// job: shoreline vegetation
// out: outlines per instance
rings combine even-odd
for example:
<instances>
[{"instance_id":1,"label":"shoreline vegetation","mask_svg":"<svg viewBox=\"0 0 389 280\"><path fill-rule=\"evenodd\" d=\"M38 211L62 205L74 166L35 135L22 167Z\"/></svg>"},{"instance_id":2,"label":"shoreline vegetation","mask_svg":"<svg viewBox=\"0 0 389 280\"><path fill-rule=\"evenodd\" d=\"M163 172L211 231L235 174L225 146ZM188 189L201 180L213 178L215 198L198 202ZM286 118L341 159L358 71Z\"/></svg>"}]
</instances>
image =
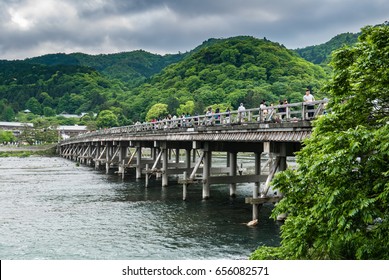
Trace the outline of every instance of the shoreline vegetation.
<instances>
[{"instance_id":1,"label":"shoreline vegetation","mask_svg":"<svg viewBox=\"0 0 389 280\"><path fill-rule=\"evenodd\" d=\"M40 156L56 156L56 148L57 144L50 144L50 145L28 146L14 147L16 146L0 146L0 158L5 157L19 157Z\"/></svg>"}]
</instances>

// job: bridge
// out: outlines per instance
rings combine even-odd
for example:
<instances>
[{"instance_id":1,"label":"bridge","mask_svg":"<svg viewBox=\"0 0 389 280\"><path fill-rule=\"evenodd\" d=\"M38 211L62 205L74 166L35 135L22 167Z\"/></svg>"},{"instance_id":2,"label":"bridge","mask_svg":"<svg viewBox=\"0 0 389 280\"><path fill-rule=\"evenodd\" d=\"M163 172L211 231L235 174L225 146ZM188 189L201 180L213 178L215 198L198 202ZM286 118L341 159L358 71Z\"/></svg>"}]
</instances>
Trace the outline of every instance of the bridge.
<instances>
[{"instance_id":1,"label":"bridge","mask_svg":"<svg viewBox=\"0 0 389 280\"><path fill-rule=\"evenodd\" d=\"M268 202L276 202L283 196L269 193L270 183L276 172L287 169L287 157L301 149L302 141L311 135L311 120L326 112L326 99L309 103L297 103L250 109L241 112L235 111L180 118L166 118L160 121L137 123L135 125L105 129L86 133L61 141L58 146L58 153L64 158L101 169L105 169L106 173L115 172L123 178L133 170L137 179L144 178L146 188L152 175L161 179L162 187L167 187L172 179L183 185L183 200L187 199L187 189L190 184L202 184L202 196L204 200L210 197L210 185L215 184L229 184L230 196L235 196L237 183L254 183L252 197L246 198L246 203L253 204L253 220L258 218L259 205ZM237 164L238 153L250 153L254 158L254 167L250 169ZM212 166L212 155L225 157L225 166Z\"/></svg>"}]
</instances>

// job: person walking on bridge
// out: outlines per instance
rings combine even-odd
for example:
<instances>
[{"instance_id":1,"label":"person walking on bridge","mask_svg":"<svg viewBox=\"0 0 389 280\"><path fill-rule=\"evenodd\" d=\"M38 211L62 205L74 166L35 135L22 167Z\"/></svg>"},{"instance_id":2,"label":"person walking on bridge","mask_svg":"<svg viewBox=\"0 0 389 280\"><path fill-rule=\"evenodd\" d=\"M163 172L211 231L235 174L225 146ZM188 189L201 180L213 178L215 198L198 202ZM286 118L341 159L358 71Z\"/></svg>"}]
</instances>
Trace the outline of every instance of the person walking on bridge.
<instances>
[{"instance_id":1,"label":"person walking on bridge","mask_svg":"<svg viewBox=\"0 0 389 280\"><path fill-rule=\"evenodd\" d=\"M238 108L238 122L240 125L243 120L245 116L245 110L246 110L244 106L243 107L243 103L240 103L240 106Z\"/></svg>"},{"instance_id":2,"label":"person walking on bridge","mask_svg":"<svg viewBox=\"0 0 389 280\"><path fill-rule=\"evenodd\" d=\"M315 101L315 99L313 95L312 96L311 91L308 87L303 98L304 103L310 104L311 102ZM308 118L312 118L314 115L314 105L307 105L306 108L308 112Z\"/></svg>"}]
</instances>

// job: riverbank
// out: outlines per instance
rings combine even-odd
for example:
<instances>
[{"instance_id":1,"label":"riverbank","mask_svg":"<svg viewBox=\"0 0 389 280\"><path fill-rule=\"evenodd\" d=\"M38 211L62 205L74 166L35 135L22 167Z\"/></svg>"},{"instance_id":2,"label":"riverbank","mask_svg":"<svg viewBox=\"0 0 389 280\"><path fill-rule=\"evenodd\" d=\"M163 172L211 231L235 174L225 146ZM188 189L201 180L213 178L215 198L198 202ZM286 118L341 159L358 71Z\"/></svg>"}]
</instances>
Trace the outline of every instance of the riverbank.
<instances>
[{"instance_id":1,"label":"riverbank","mask_svg":"<svg viewBox=\"0 0 389 280\"><path fill-rule=\"evenodd\" d=\"M56 154L56 144L52 144L48 145L28 146L22 146L18 147L14 146L0 146L0 157L19 157L40 156L55 156Z\"/></svg>"}]
</instances>

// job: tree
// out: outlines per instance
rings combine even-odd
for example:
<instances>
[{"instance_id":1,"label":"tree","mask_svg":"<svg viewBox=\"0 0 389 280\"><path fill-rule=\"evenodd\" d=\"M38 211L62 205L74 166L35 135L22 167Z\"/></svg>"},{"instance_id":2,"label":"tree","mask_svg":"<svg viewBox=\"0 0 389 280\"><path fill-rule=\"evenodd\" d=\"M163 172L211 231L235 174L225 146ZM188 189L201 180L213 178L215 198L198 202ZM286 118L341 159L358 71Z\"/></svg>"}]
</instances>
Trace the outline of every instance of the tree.
<instances>
[{"instance_id":1,"label":"tree","mask_svg":"<svg viewBox=\"0 0 389 280\"><path fill-rule=\"evenodd\" d=\"M50 107L45 107L44 106L43 111L44 116L48 117L55 116L56 114L55 110Z\"/></svg>"},{"instance_id":2,"label":"tree","mask_svg":"<svg viewBox=\"0 0 389 280\"><path fill-rule=\"evenodd\" d=\"M305 141L305 147L298 153L297 160L298 166L296 170L289 170L279 173L273 181L273 186L283 192L285 197L275 208L272 215L274 217L281 213L288 213L288 217L281 229L281 247L262 247L252 254L251 259L389 259L389 86L387 82L389 74L389 26L383 26L363 28L359 41L354 47L344 47L334 53L332 64L335 72L326 89L330 92L332 100L331 113L318 119L314 124L314 129L310 138Z\"/></svg>"},{"instance_id":3,"label":"tree","mask_svg":"<svg viewBox=\"0 0 389 280\"><path fill-rule=\"evenodd\" d=\"M104 110L99 113L99 114L96 121L97 127L102 128L114 127L118 126L118 119L117 117L112 111L108 110Z\"/></svg>"},{"instance_id":4,"label":"tree","mask_svg":"<svg viewBox=\"0 0 389 280\"><path fill-rule=\"evenodd\" d=\"M0 143L7 143L15 141L16 139L13 134L12 131L8 131L0 130Z\"/></svg>"},{"instance_id":5,"label":"tree","mask_svg":"<svg viewBox=\"0 0 389 280\"><path fill-rule=\"evenodd\" d=\"M58 132L54 129L36 129L34 132L34 136L35 140L40 142L41 143L54 143L58 141Z\"/></svg>"},{"instance_id":6,"label":"tree","mask_svg":"<svg viewBox=\"0 0 389 280\"><path fill-rule=\"evenodd\" d=\"M42 112L42 107L38 100L34 97L31 97L26 103L26 107L33 113L37 115L40 115Z\"/></svg>"},{"instance_id":7,"label":"tree","mask_svg":"<svg viewBox=\"0 0 389 280\"><path fill-rule=\"evenodd\" d=\"M192 115L194 114L195 106L194 102L190 100L185 103L186 104L181 104L178 110L177 109L177 114L179 115L186 114L188 113Z\"/></svg>"},{"instance_id":8,"label":"tree","mask_svg":"<svg viewBox=\"0 0 389 280\"><path fill-rule=\"evenodd\" d=\"M152 106L147 113L146 118L147 121L149 121L155 118L164 117L169 114L168 109L168 104L158 103Z\"/></svg>"},{"instance_id":9,"label":"tree","mask_svg":"<svg viewBox=\"0 0 389 280\"><path fill-rule=\"evenodd\" d=\"M1 120L2 119L6 121L11 122L15 120L15 113L11 106L5 106L5 108L1 116Z\"/></svg>"}]
</instances>

